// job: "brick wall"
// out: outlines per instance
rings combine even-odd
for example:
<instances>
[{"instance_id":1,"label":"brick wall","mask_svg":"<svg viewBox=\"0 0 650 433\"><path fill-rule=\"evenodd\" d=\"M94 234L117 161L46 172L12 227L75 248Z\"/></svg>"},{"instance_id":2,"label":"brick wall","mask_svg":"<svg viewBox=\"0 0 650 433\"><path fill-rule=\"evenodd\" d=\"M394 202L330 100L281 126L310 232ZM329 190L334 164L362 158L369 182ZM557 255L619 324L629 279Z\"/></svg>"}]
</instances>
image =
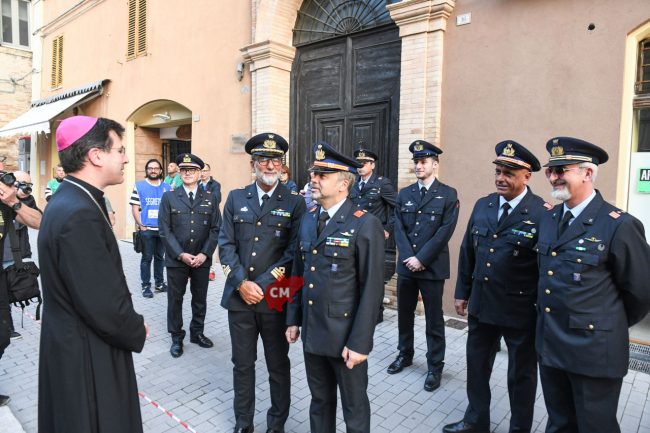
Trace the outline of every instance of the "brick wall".
<instances>
[{"instance_id":1,"label":"brick wall","mask_svg":"<svg viewBox=\"0 0 650 433\"><path fill-rule=\"evenodd\" d=\"M0 90L0 128L28 110L31 106L32 58L32 52L16 49L4 46L0 46ZM0 156L7 156L6 167L11 170L16 169L18 154L17 141L20 135L10 137L0 137Z\"/></svg>"}]
</instances>

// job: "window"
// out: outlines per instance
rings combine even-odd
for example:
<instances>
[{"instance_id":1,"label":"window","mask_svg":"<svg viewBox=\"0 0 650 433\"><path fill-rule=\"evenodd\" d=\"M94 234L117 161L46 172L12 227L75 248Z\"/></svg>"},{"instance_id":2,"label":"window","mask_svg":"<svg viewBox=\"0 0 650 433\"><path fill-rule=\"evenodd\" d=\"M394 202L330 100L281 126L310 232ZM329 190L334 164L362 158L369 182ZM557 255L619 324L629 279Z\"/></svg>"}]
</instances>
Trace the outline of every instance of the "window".
<instances>
[{"instance_id":1,"label":"window","mask_svg":"<svg viewBox=\"0 0 650 433\"><path fill-rule=\"evenodd\" d=\"M0 43L28 47L30 46L29 35L29 1L25 0L0 0L1 19L0 24L1 34Z\"/></svg>"},{"instance_id":2,"label":"window","mask_svg":"<svg viewBox=\"0 0 650 433\"><path fill-rule=\"evenodd\" d=\"M635 86L635 90L637 94L645 94L650 93L650 39L646 39L640 42L639 47L638 57L637 80Z\"/></svg>"},{"instance_id":3,"label":"window","mask_svg":"<svg viewBox=\"0 0 650 433\"><path fill-rule=\"evenodd\" d=\"M62 74L63 52L63 35L55 37L52 42L52 51L51 74L51 87L54 88L62 86Z\"/></svg>"},{"instance_id":4,"label":"window","mask_svg":"<svg viewBox=\"0 0 650 433\"><path fill-rule=\"evenodd\" d=\"M146 29L147 1L145 0L128 0L128 26L127 49L127 60L133 59L139 56L146 55L147 48Z\"/></svg>"}]
</instances>

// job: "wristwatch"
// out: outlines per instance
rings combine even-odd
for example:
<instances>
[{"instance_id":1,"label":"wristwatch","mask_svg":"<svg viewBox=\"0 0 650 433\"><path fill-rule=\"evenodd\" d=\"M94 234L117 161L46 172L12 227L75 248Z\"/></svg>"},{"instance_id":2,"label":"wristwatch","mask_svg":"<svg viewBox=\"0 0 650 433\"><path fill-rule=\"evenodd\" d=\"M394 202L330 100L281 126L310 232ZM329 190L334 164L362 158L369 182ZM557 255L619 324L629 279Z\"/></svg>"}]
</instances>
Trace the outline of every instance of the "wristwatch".
<instances>
[{"instance_id":1,"label":"wristwatch","mask_svg":"<svg viewBox=\"0 0 650 433\"><path fill-rule=\"evenodd\" d=\"M12 206L12 209L17 212L22 206L22 202L18 201Z\"/></svg>"}]
</instances>

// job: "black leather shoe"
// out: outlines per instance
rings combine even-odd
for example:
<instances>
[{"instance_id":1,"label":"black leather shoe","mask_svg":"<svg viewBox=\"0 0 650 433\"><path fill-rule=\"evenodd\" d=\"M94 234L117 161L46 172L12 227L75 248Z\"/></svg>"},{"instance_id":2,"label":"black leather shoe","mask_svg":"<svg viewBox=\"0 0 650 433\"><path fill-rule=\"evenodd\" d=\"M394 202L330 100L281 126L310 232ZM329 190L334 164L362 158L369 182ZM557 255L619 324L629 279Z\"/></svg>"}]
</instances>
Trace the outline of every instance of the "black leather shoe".
<instances>
[{"instance_id":1,"label":"black leather shoe","mask_svg":"<svg viewBox=\"0 0 650 433\"><path fill-rule=\"evenodd\" d=\"M441 372L435 372L429 371L425 380L424 386L424 390L430 392L434 391L440 387L441 379Z\"/></svg>"},{"instance_id":2,"label":"black leather shoe","mask_svg":"<svg viewBox=\"0 0 650 433\"><path fill-rule=\"evenodd\" d=\"M190 342L193 343L198 344L200 347L205 348L209 348L213 347L213 342L207 337L201 333L200 333L190 338Z\"/></svg>"},{"instance_id":3,"label":"black leather shoe","mask_svg":"<svg viewBox=\"0 0 650 433\"><path fill-rule=\"evenodd\" d=\"M445 433L490 433L488 429L481 429L472 424L466 422L462 420L461 421L444 426L442 432Z\"/></svg>"},{"instance_id":4,"label":"black leather shoe","mask_svg":"<svg viewBox=\"0 0 650 433\"><path fill-rule=\"evenodd\" d=\"M180 357L183 353L183 346L182 342L173 342L170 349L170 353L172 357L176 358Z\"/></svg>"},{"instance_id":5,"label":"black leather shoe","mask_svg":"<svg viewBox=\"0 0 650 433\"><path fill-rule=\"evenodd\" d=\"M266 433L285 433L284 430L279 430L270 428L268 429L267 429Z\"/></svg>"},{"instance_id":6,"label":"black leather shoe","mask_svg":"<svg viewBox=\"0 0 650 433\"><path fill-rule=\"evenodd\" d=\"M254 427L252 426L241 428L243 427L235 427L234 432L235 433L253 433L254 431Z\"/></svg>"},{"instance_id":7,"label":"black leather shoe","mask_svg":"<svg viewBox=\"0 0 650 433\"><path fill-rule=\"evenodd\" d=\"M399 354L393 363L391 363L387 369L387 374L395 374L400 372L406 367L412 365L412 355L411 357Z\"/></svg>"},{"instance_id":8,"label":"black leather shoe","mask_svg":"<svg viewBox=\"0 0 650 433\"><path fill-rule=\"evenodd\" d=\"M10 396L0 395L0 407L8 404L10 400Z\"/></svg>"}]
</instances>

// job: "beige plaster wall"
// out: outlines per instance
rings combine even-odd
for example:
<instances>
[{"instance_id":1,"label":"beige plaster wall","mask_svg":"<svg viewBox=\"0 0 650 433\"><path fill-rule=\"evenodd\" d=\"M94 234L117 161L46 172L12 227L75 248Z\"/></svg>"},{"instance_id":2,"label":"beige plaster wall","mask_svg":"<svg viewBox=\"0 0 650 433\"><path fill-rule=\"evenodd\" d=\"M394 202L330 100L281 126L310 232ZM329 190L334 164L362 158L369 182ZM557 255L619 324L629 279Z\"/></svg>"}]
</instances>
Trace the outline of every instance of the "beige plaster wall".
<instances>
[{"instance_id":1,"label":"beige plaster wall","mask_svg":"<svg viewBox=\"0 0 650 433\"><path fill-rule=\"evenodd\" d=\"M549 137L560 135L576 136L593 142L608 150L610 161L602 166L597 185L608 201L615 202L618 158L626 35L650 17L650 3L646 0L627 0L621 3L604 0L554 0L536 1L458 0L448 24L445 38L442 98L441 143L446 153L441 158L441 178L459 190L461 209L459 224L450 246L452 254L452 269L456 269L459 244L474 203L478 198L493 191L493 169L494 145L504 139L513 139L528 147L543 161L548 157L544 146ZM538 173L533 176L532 189L544 198L550 200L549 189L544 174ZM445 295L446 312L452 312L454 274ZM456 15L471 13L471 24L456 27ZM586 30L592 22L596 30Z\"/></svg>"},{"instance_id":2,"label":"beige plaster wall","mask_svg":"<svg viewBox=\"0 0 650 433\"><path fill-rule=\"evenodd\" d=\"M127 2L123 0L90 0L58 22L52 23L62 12L78 3L74 0L49 0L44 5L43 97L102 79L110 79L111 83L102 96L81 108L87 114L113 118L126 126L127 119L139 107L153 100L166 99L178 102L192 111L192 150L213 166L213 173L222 184L222 190L226 192L249 181L250 177L246 155L230 153L231 135L250 135L250 80L247 72L241 82L237 80L235 70L242 57L239 49L251 43L251 5L249 1L197 0L190 2L148 1L147 55L126 61L127 31ZM63 85L61 89L51 89L49 80L51 66L52 38L64 35ZM109 195L118 215L118 236L124 236L129 217L125 211L132 185L111 188ZM136 170L140 176L143 167L137 167L142 158L131 158L128 181L133 182ZM135 150L134 156L141 152L149 156L151 152L150 146Z\"/></svg>"},{"instance_id":3,"label":"beige plaster wall","mask_svg":"<svg viewBox=\"0 0 650 433\"><path fill-rule=\"evenodd\" d=\"M29 109L31 104L32 62L32 55L31 51L4 46L0 46L0 127L4 126ZM0 137L0 156L8 156L5 164L6 168L12 170L17 168L18 150L17 141L21 136L20 134L12 137Z\"/></svg>"}]
</instances>

